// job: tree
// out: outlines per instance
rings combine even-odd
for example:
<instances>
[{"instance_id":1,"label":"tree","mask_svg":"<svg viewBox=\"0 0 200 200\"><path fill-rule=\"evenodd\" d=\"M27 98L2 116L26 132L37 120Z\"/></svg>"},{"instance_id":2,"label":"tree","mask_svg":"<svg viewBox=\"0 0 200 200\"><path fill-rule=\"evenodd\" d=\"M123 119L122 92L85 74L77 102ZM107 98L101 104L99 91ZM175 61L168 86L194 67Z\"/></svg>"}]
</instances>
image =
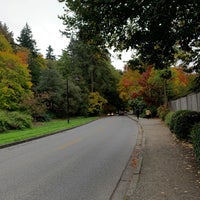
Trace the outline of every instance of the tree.
<instances>
[{"instance_id":1,"label":"tree","mask_svg":"<svg viewBox=\"0 0 200 200\"><path fill-rule=\"evenodd\" d=\"M0 34L3 35L4 35L4 36L9 43L12 47L13 49L15 46L15 41L14 43L13 33L9 31L9 30L8 26L4 23L4 25L1 21L0 23Z\"/></svg>"},{"instance_id":2,"label":"tree","mask_svg":"<svg viewBox=\"0 0 200 200\"><path fill-rule=\"evenodd\" d=\"M120 98L126 101L133 99L139 96L139 93L141 89L141 87L138 82L141 76L141 74L136 70L134 71L130 69L128 69L123 75L118 85L118 89Z\"/></svg>"},{"instance_id":3,"label":"tree","mask_svg":"<svg viewBox=\"0 0 200 200\"><path fill-rule=\"evenodd\" d=\"M13 53L13 50L11 46L7 40L4 35L0 35L0 51L4 52Z\"/></svg>"},{"instance_id":4,"label":"tree","mask_svg":"<svg viewBox=\"0 0 200 200\"><path fill-rule=\"evenodd\" d=\"M190 76L181 69L183 68L171 68L167 70L166 69L160 70L156 69L151 66L149 66L147 70L141 74L137 70L133 70L129 69L124 74L118 85L118 89L120 93L120 97L123 99L133 103L134 100L140 98L148 105L153 105L158 107L164 103L166 105L168 98L171 99L175 97L185 95L190 88Z\"/></svg>"},{"instance_id":5,"label":"tree","mask_svg":"<svg viewBox=\"0 0 200 200\"><path fill-rule=\"evenodd\" d=\"M50 112L55 114L64 107L62 105L63 98L63 94L65 93L65 83L61 75L58 71L56 67L56 63L54 61L50 60L49 59L48 68L42 69L40 79L37 87L37 91L41 94L46 94L46 99L43 100L43 102L46 106Z\"/></svg>"},{"instance_id":6,"label":"tree","mask_svg":"<svg viewBox=\"0 0 200 200\"><path fill-rule=\"evenodd\" d=\"M200 26L200 22L199 18L200 14L200 1L196 0L175 1L171 0L166 1L160 0L141 1L123 0L114 1L112 0L105 1L93 0L72 0L58 0L61 2L65 2L66 7L65 10L66 13L59 18L63 19L66 26L66 31L68 35L72 29L77 31L80 38L86 41L91 41L96 44L114 46L119 50L132 48L137 50L144 62L150 64L154 64L158 68L162 69L167 67L174 62L174 47L177 43L183 49L187 51L191 51L191 42L199 39Z\"/></svg>"},{"instance_id":7,"label":"tree","mask_svg":"<svg viewBox=\"0 0 200 200\"><path fill-rule=\"evenodd\" d=\"M103 109L103 105L107 103L107 100L102 97L98 92L91 92L89 96L89 105L88 110L89 114L94 115L98 115L102 113Z\"/></svg>"},{"instance_id":8,"label":"tree","mask_svg":"<svg viewBox=\"0 0 200 200\"><path fill-rule=\"evenodd\" d=\"M33 84L33 90L36 90L37 85L38 85L41 73L41 70L45 68L46 66L45 60L42 55L38 53L38 50L36 46L36 42L33 38L32 32L31 29L27 23L26 24L22 30L19 37L17 39L18 43L19 41L20 48L25 48L29 51L28 58L28 68L29 68L32 80L31 80Z\"/></svg>"},{"instance_id":9,"label":"tree","mask_svg":"<svg viewBox=\"0 0 200 200\"><path fill-rule=\"evenodd\" d=\"M20 108L20 104L24 98L25 98L30 95L31 95L31 87L32 85L29 71L27 67L27 64L23 63L22 58L12 52L12 49L10 45L3 35L0 35L0 92L1 90L0 97L0 109L15 110L21 109Z\"/></svg>"},{"instance_id":10,"label":"tree","mask_svg":"<svg viewBox=\"0 0 200 200\"><path fill-rule=\"evenodd\" d=\"M69 86L73 84L81 89L80 96L82 100L80 105L79 112L86 114L88 106L88 98L89 92L97 92L104 98L108 100L107 107L111 108L115 111L119 103L119 99L117 90L116 86L120 78L119 72L111 65L110 54L106 50L89 43L84 43L76 37L72 37L69 45L66 50L64 50L62 55L58 61L58 67L65 80L68 78ZM78 79L78 81L75 80Z\"/></svg>"},{"instance_id":11,"label":"tree","mask_svg":"<svg viewBox=\"0 0 200 200\"><path fill-rule=\"evenodd\" d=\"M60 58L57 62L57 67L59 72L62 76L62 78L64 81L65 93L64 93L61 105L63 110L62 110L64 114L77 115L87 115L88 101L88 96L89 92L86 83L85 79L84 79L80 68L78 68L77 64L79 61L76 57L72 56L71 52L64 50ZM69 113L65 113L68 109Z\"/></svg>"},{"instance_id":12,"label":"tree","mask_svg":"<svg viewBox=\"0 0 200 200\"><path fill-rule=\"evenodd\" d=\"M26 24L21 31L20 35L17 39L17 42L18 40L20 46L24 47L30 50L30 51L33 55L37 55L38 54L38 50L36 46L36 42L33 38L32 31L29 25L26 22Z\"/></svg>"},{"instance_id":13,"label":"tree","mask_svg":"<svg viewBox=\"0 0 200 200\"><path fill-rule=\"evenodd\" d=\"M163 102L163 97L162 99L163 93L163 85L160 76L158 75L158 71L160 70L157 70L151 66L149 66L147 70L144 72L142 74L138 82L141 87L141 89L139 93L147 104L153 106L151 105L157 106L161 105Z\"/></svg>"},{"instance_id":14,"label":"tree","mask_svg":"<svg viewBox=\"0 0 200 200\"><path fill-rule=\"evenodd\" d=\"M45 119L47 115L46 112L47 112L47 108L45 103L43 102L48 98L48 94L39 94L35 93L35 94L30 95L25 98L22 99L21 107L22 107L21 109L28 113L33 117L34 121L45 121L48 119Z\"/></svg>"},{"instance_id":15,"label":"tree","mask_svg":"<svg viewBox=\"0 0 200 200\"><path fill-rule=\"evenodd\" d=\"M115 111L119 104L119 97L117 89L117 83L119 82L120 76L119 72L111 65L111 61L109 52L105 49L94 45L89 42L87 43L82 42L81 40L76 38L72 38L69 46L68 47L68 54L70 62L69 63L73 71L71 73L75 75L78 75L80 80L83 81L79 85L83 92L86 87L88 91L93 92L98 92L102 96L107 99L108 103L107 102L107 107L111 108Z\"/></svg>"},{"instance_id":16,"label":"tree","mask_svg":"<svg viewBox=\"0 0 200 200\"><path fill-rule=\"evenodd\" d=\"M31 77L31 81L33 84L32 88L35 92L39 83L41 74L43 69L47 68L45 60L42 56L43 55L39 55L35 56L33 54L29 53L28 60L28 67L30 71Z\"/></svg>"},{"instance_id":17,"label":"tree","mask_svg":"<svg viewBox=\"0 0 200 200\"><path fill-rule=\"evenodd\" d=\"M47 51L46 55L46 59L52 60L56 60L56 57L53 53L54 50L53 49L51 46L52 45L49 45L46 51Z\"/></svg>"},{"instance_id":18,"label":"tree","mask_svg":"<svg viewBox=\"0 0 200 200\"><path fill-rule=\"evenodd\" d=\"M181 67L176 67L178 68L173 67L175 68L171 68L171 77L169 81L168 79L168 86L167 91L168 89L168 95L170 99L176 98L180 96L184 96L189 92L190 88L191 81L189 80L194 76L191 74L185 73Z\"/></svg>"}]
</instances>

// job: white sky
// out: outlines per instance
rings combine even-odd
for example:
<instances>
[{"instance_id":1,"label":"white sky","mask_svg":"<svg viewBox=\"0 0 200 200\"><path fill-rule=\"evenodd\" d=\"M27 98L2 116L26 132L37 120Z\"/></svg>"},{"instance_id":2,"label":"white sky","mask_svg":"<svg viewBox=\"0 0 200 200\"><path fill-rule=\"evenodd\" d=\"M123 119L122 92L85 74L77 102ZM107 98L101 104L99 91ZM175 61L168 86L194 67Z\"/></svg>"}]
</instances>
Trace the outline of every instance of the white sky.
<instances>
[{"instance_id":1,"label":"white sky","mask_svg":"<svg viewBox=\"0 0 200 200\"><path fill-rule=\"evenodd\" d=\"M45 56L47 47L51 45L54 50L54 55L61 55L63 49L65 49L69 43L69 39L68 39L60 33L60 30L64 30L64 25L62 25L62 20L58 18L58 15L62 15L64 12L63 8L64 4L60 3L56 0L0 0L0 21L8 26L9 30L13 32L15 39L20 36L20 33L27 22L32 31L33 37L37 44L37 48L41 50L38 51ZM130 53L125 51L122 55L122 60L118 60L116 56L111 56L112 64L118 69L122 69L125 64L124 61L128 61L130 57Z\"/></svg>"}]
</instances>

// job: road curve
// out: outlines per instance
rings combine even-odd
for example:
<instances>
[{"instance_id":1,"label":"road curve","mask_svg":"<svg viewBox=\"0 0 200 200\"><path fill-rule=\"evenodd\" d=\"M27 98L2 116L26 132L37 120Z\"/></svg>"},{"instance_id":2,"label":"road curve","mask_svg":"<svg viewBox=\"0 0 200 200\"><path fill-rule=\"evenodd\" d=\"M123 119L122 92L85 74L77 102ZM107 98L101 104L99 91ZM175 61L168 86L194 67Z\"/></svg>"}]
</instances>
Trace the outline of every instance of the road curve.
<instances>
[{"instance_id":1,"label":"road curve","mask_svg":"<svg viewBox=\"0 0 200 200\"><path fill-rule=\"evenodd\" d=\"M135 122L125 116L116 116L103 118L83 126L54 135L33 141L3 149L0 149L0 200L89 200L109 200L110 196L115 188L118 181L125 167L135 145L138 132L137 126Z\"/></svg>"}]
</instances>

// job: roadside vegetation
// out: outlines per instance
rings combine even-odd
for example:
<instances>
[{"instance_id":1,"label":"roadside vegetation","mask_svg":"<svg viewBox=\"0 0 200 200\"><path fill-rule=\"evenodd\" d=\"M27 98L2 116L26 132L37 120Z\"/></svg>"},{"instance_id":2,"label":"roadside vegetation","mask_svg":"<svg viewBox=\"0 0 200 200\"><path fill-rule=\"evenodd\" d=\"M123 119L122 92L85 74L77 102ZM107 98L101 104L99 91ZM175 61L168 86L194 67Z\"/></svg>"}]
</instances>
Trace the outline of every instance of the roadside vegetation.
<instances>
[{"instance_id":1,"label":"roadside vegetation","mask_svg":"<svg viewBox=\"0 0 200 200\"><path fill-rule=\"evenodd\" d=\"M161 114L162 117L160 117L165 123L169 128L174 135L181 141L188 142L186 143L191 143L193 146L196 158L200 165L200 112L187 110L178 110L180 111L172 112L166 112Z\"/></svg>"},{"instance_id":2,"label":"roadside vegetation","mask_svg":"<svg viewBox=\"0 0 200 200\"><path fill-rule=\"evenodd\" d=\"M0 123L3 127L0 132L9 129L13 129L15 125L12 121L18 117L10 115L16 114L19 118L21 113L25 119L32 119L33 122L40 121L47 121L53 119L61 119L69 115L70 117L83 116L91 116L100 115L109 112L114 112L118 110L121 105L122 100L119 98L119 94L117 90L117 84L121 76L121 72L112 66L110 55L108 51L97 46L92 47L75 38L71 38L70 45L66 44L66 48L58 58L54 54L53 49L49 44L45 58L38 50L36 41L34 40L30 26L26 23L21 31L19 36L15 39L6 24L0 23L0 108L0 112L7 115L1 118ZM9 118L8 123L4 125L5 118ZM16 127L16 129L20 128L19 123Z\"/></svg>"},{"instance_id":3,"label":"roadside vegetation","mask_svg":"<svg viewBox=\"0 0 200 200\"><path fill-rule=\"evenodd\" d=\"M26 140L31 138L35 138L41 136L52 134L59 131L65 130L79 126L95 120L98 118L96 117L86 117L88 118L82 117L78 117L70 119L70 123L67 122L67 119L59 120L54 120L47 122L38 122L33 124L32 127L33 128L25 128L22 130L10 130L0 134L0 146L3 145L15 142Z\"/></svg>"}]
</instances>

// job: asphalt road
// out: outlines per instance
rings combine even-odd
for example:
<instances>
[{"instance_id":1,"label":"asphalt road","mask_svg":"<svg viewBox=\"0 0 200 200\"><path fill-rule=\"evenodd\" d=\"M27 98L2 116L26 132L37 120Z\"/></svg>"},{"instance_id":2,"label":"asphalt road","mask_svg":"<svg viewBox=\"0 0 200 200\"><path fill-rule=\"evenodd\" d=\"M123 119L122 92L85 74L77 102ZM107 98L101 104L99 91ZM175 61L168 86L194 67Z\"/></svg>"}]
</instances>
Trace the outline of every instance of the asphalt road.
<instances>
[{"instance_id":1,"label":"asphalt road","mask_svg":"<svg viewBox=\"0 0 200 200\"><path fill-rule=\"evenodd\" d=\"M115 116L101 119L83 126L54 135L22 144L3 149L0 149L0 200L109 200L110 196L115 188L133 150L138 132L137 126L135 122L125 116Z\"/></svg>"}]
</instances>

